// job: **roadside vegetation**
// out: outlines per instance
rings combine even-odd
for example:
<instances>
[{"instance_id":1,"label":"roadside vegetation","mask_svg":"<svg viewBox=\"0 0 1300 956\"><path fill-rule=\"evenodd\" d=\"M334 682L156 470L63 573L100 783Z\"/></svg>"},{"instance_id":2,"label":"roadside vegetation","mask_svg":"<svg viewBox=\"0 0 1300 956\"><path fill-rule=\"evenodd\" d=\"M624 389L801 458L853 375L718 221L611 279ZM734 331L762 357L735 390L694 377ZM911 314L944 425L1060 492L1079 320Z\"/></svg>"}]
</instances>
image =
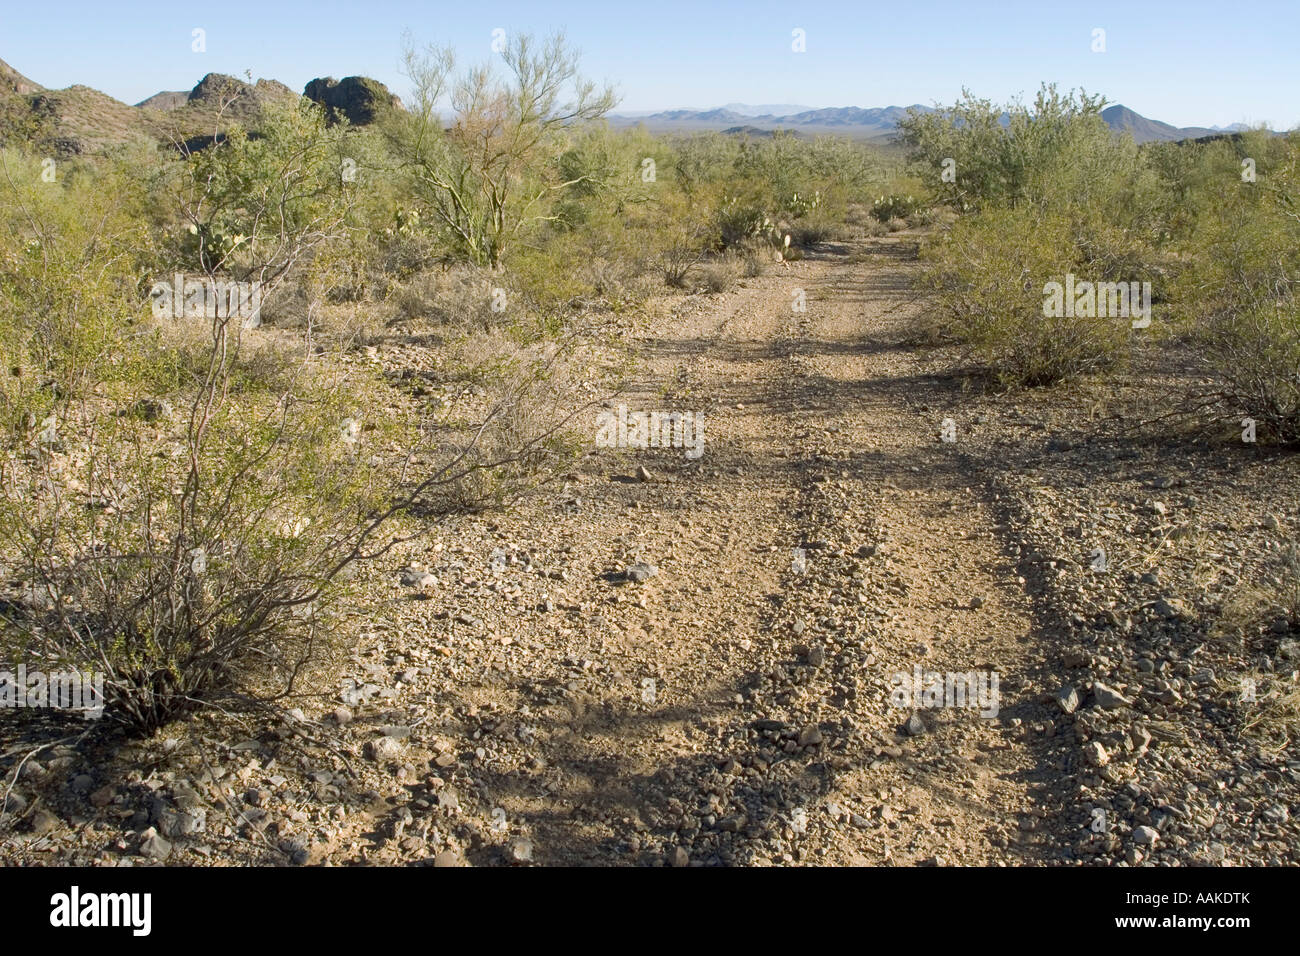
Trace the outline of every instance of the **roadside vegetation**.
<instances>
[{"instance_id":1,"label":"roadside vegetation","mask_svg":"<svg viewBox=\"0 0 1300 956\"><path fill-rule=\"evenodd\" d=\"M332 613L347 596L350 565L383 554L399 532L473 510L502 507L567 467L581 448L568 423L595 398L592 381L615 388L618 371L588 369L581 344L605 321L666 295L715 294L845 233L848 218L898 225L922 206L882 209L896 166L877 150L835 139L662 137L608 128L613 95L581 79L577 57L563 40L519 37L494 68L459 66L449 50L409 48L410 105L360 127L306 100L264 105L253 129L230 121L221 136L58 161L13 144L0 152L0 562L22 593L4 605L0 656L44 669L104 673L107 721L146 733L197 707L267 707L301 692L304 674L330 654ZM372 360L374 346L397 342L432 351L434 368L408 378ZM254 310L234 314L213 305L212 291L229 283L261 290Z\"/></svg>"},{"instance_id":2,"label":"roadside vegetation","mask_svg":"<svg viewBox=\"0 0 1300 956\"><path fill-rule=\"evenodd\" d=\"M618 369L594 369L583 346L627 313L649 313L663 296L718 294L834 240L925 226L934 338L963 344L969 368L1006 387L1043 386L1123 369L1154 350L1189 350L1209 385L1192 398L1230 420L1252 418L1261 440L1300 443L1300 137L1251 132L1203 142L1138 146L1106 128L1100 98L1043 87L1032 104L997 105L968 96L948 110L914 115L901 126L911 165L905 171L894 152L836 138L659 136L607 125L614 94L583 79L577 55L559 38L516 37L495 67L461 67L449 49L408 47L409 105L359 127L307 100L267 103L253 129L231 122L221 136L58 161L13 144L0 153L0 562L22 595L4 604L0 657L106 674L109 718L145 733L198 706L264 706L295 694L303 673L329 653L331 611L347 594L350 565L391 548L394 524L505 506L569 467L582 447L569 422L617 383ZM1151 324L1072 308L1045 314L1045 286L1066 281L1150 284ZM376 346L396 343L431 352L432 369L394 373L372 356ZM253 314L226 315L202 292L232 283L261 290Z\"/></svg>"},{"instance_id":3,"label":"roadside vegetation","mask_svg":"<svg viewBox=\"0 0 1300 956\"><path fill-rule=\"evenodd\" d=\"M968 95L949 109L911 116L901 127L916 172L959 217L926 244L930 284L937 294L933 334L965 344L971 365L1006 386L1038 386L1125 368L1139 355L1189 349L1209 385L1187 398L1199 408L1212 408L1228 424L1249 417L1269 440L1300 442L1300 257L1300 216L1296 213L1300 135L1275 136L1261 129L1204 141L1135 145L1130 137L1113 135L1100 116L1101 98L1043 87L1033 102L998 105ZM1045 314L1046 283L1066 283L1067 275L1085 283L1150 283L1151 323L1083 308Z\"/></svg>"}]
</instances>

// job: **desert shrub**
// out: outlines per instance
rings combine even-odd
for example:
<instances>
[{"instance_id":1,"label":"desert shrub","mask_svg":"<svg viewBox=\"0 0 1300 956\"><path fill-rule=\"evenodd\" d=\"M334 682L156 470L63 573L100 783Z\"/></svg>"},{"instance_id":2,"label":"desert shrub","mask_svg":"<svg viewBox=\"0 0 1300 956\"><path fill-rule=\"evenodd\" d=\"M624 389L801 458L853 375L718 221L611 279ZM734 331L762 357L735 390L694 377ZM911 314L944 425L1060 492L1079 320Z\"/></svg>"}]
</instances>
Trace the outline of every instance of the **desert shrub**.
<instances>
[{"instance_id":1,"label":"desert shrub","mask_svg":"<svg viewBox=\"0 0 1300 956\"><path fill-rule=\"evenodd\" d=\"M843 238L845 229L843 217L819 208L791 223L789 234L792 239L792 243L805 248L821 243Z\"/></svg>"},{"instance_id":2,"label":"desert shrub","mask_svg":"<svg viewBox=\"0 0 1300 956\"><path fill-rule=\"evenodd\" d=\"M737 258L733 256L725 256L709 262L700 267L699 272L701 285L706 292L714 294L725 292L730 290L734 287L741 270L740 264Z\"/></svg>"},{"instance_id":3,"label":"desert shrub","mask_svg":"<svg viewBox=\"0 0 1300 956\"><path fill-rule=\"evenodd\" d=\"M1276 665L1266 670L1240 675L1236 692L1241 697L1242 682L1248 680L1253 692L1243 709L1242 732L1247 739L1269 749L1280 751L1293 743L1300 728L1300 690L1293 679L1296 667L1300 662L1300 548L1290 544L1273 553L1238 588L1225 603L1212 632L1214 638L1233 646L1244 657L1258 659L1262 656L1276 661Z\"/></svg>"},{"instance_id":4,"label":"desert shrub","mask_svg":"<svg viewBox=\"0 0 1300 956\"><path fill-rule=\"evenodd\" d=\"M911 161L942 198L963 208L989 203L1015 203L1040 198L1045 189L1078 189L1077 177L1070 174L1108 157L1113 138L1100 113L1106 102L1083 92L1060 94L1054 85L1044 84L1030 106L1017 101L1002 107L963 91L962 99L950 107L930 112L912 112L898 124ZM950 159L956 176L952 182L942 182L941 171Z\"/></svg>"},{"instance_id":5,"label":"desert shrub","mask_svg":"<svg viewBox=\"0 0 1300 956\"><path fill-rule=\"evenodd\" d=\"M360 414L352 390L308 388L303 384L278 404L211 403L211 393L181 410L182 424L163 420L161 429L102 409L57 419L65 439L12 470L0 508L0 533L34 596L4 632L5 649L49 669L67 664L105 674L107 716L136 730L149 731L196 706L217 701L275 700L293 692L296 675L319 655L319 614L336 595L335 576L366 538L366 516L382 503L376 471L347 439L348 413ZM93 435L85 453L71 451Z\"/></svg>"},{"instance_id":6,"label":"desert shrub","mask_svg":"<svg viewBox=\"0 0 1300 956\"><path fill-rule=\"evenodd\" d=\"M1300 221L1295 197L1300 186L1300 139L1292 135L1287 151L1275 162L1260 165L1256 183L1242 182L1236 163L1218 164L1228 179L1210 186L1214 197L1182 250L1190 261L1176 280L1174 297L1180 313L1187 318L1197 353L1232 415L1255 418L1261 429L1288 443L1300 442L1300 269Z\"/></svg>"},{"instance_id":7,"label":"desert shrub","mask_svg":"<svg viewBox=\"0 0 1300 956\"><path fill-rule=\"evenodd\" d=\"M198 151L184 151L183 162L174 164L157 189L156 200L172 211L175 228L168 237L171 254L164 274L172 270L260 283L266 296L273 294L304 257L345 235L347 214L356 194L355 185L342 182L338 160L346 127L328 125L321 108L304 100L294 105L268 106L256 138L234 125L220 142Z\"/></svg>"},{"instance_id":8,"label":"desert shrub","mask_svg":"<svg viewBox=\"0 0 1300 956\"><path fill-rule=\"evenodd\" d=\"M423 488L413 502L413 507L423 512L442 514L498 508L510 505L555 476L569 470L584 447L570 425L591 403L590 384L599 374L573 362L573 341L522 335L522 329L469 332L448 344L439 377L458 391L461 400L451 405L440 399L428 445L441 457L457 462L453 479Z\"/></svg>"},{"instance_id":9,"label":"desert shrub","mask_svg":"<svg viewBox=\"0 0 1300 956\"><path fill-rule=\"evenodd\" d=\"M1045 284L1063 281L1068 272L1088 277L1094 264L1080 259L1071 218L1026 207L1018 209L991 209L960 221L925 253L934 265L927 274L949 334L969 346L972 355L1003 384L1027 386L1045 385L1110 367L1125 358L1130 334L1130 319L1044 315Z\"/></svg>"},{"instance_id":10,"label":"desert shrub","mask_svg":"<svg viewBox=\"0 0 1300 956\"><path fill-rule=\"evenodd\" d=\"M578 75L578 58L559 34L539 45L527 34L515 34L502 54L506 75L501 78L489 66L458 73L451 48L406 49L405 66L415 89L409 111L390 123L391 148L400 161L408 194L416 198L426 219L438 224L448 245L467 261L497 269L511 246L557 216L556 205L592 176L590 163L573 162L572 138L611 109L616 101L610 89L599 90ZM457 117L448 129L440 112L444 94L449 96Z\"/></svg>"},{"instance_id":11,"label":"desert shrub","mask_svg":"<svg viewBox=\"0 0 1300 956\"><path fill-rule=\"evenodd\" d=\"M462 265L419 274L396 286L389 299L399 321L416 321L454 329L473 328L487 329L508 322L509 290L502 289L504 296L493 294L502 280L470 265ZM502 305L501 311L493 311L494 302Z\"/></svg>"},{"instance_id":12,"label":"desert shrub","mask_svg":"<svg viewBox=\"0 0 1300 956\"><path fill-rule=\"evenodd\" d=\"M15 228L0 240L3 340L14 369L39 367L40 374L10 375L2 383L4 405L18 414L3 421L4 487L0 497L0 548L25 587L25 599L0 627L2 650L45 669L67 667L104 674L110 719L144 731L202 702L249 697L269 700L287 693L318 639L313 613L378 502L369 456L358 456L340 434L344 417L358 412L351 388L325 388L303 376L276 375L248 360L228 319L179 327L173 319L152 319L141 287L152 270L135 255L149 244L134 242L121 224L136 221L136 194L127 188L83 190L76 181L46 185L34 196L17 185L0 195L0 214ZM52 390L42 386L51 371L67 385ZM27 319L39 312L47 325L26 331Z\"/></svg>"},{"instance_id":13,"label":"desert shrub","mask_svg":"<svg viewBox=\"0 0 1300 956\"><path fill-rule=\"evenodd\" d=\"M148 287L155 247L142 211L147 203L144 191L124 167L91 168L61 163L56 183L43 182L40 158L9 149L0 154L1 179L0 196L0 344L6 369L25 369L23 387L35 377L45 382L48 392L66 397L84 392L91 383L117 377L121 347L137 318L133 313Z\"/></svg>"},{"instance_id":14,"label":"desert shrub","mask_svg":"<svg viewBox=\"0 0 1300 956\"><path fill-rule=\"evenodd\" d=\"M289 289L308 274L318 294L336 284L328 251L346 236L347 199L318 112L289 111L255 139L235 134L198 154L175 158L153 193L174 202L165 215L148 208L139 182L114 180L112 167L43 184L32 157L1 156L11 172L0 189L0 346L8 373L0 379L0 558L23 586L0 622L0 654L51 669L91 670L105 677L106 717L144 733L189 710L218 703L260 706L295 694L303 671L320 660L330 643L323 622L345 591L341 574L355 561L385 550L375 535L395 514L487 471L517 481L528 477L551 433L532 424L511 424L491 451L478 447L479 427L431 437L400 416L375 412L388 406L377 366L321 362L313 349L296 355L275 347L276 336L246 331L238 316L151 314L150 282L177 266L265 279ZM542 387L524 367L515 388Z\"/></svg>"},{"instance_id":15,"label":"desert shrub","mask_svg":"<svg viewBox=\"0 0 1300 956\"><path fill-rule=\"evenodd\" d=\"M757 244L749 244L741 247L738 253L741 266L741 274L748 279L764 275L768 264L773 258L773 253L765 245Z\"/></svg>"},{"instance_id":16,"label":"desert shrub","mask_svg":"<svg viewBox=\"0 0 1300 956\"><path fill-rule=\"evenodd\" d=\"M1006 385L1043 385L1121 365L1130 355L1132 316L1048 315L1044 308L1047 282L1065 283L1072 274L1080 283L1149 283L1153 302L1162 301L1167 283L1167 257L1161 250L1163 220L1158 213L1170 195L1166 185L1129 137L1115 137L1099 116L1102 101L1082 93L1063 95L1044 85L1031 108L1015 102L1003 109L969 96L949 110L913 116L903 124L913 160L937 174L945 158L955 159L956 182L942 185L939 194L968 213L926 250L945 328ZM883 214L916 215L919 210L884 207Z\"/></svg>"},{"instance_id":17,"label":"desert shrub","mask_svg":"<svg viewBox=\"0 0 1300 956\"><path fill-rule=\"evenodd\" d=\"M716 229L721 245L725 248L730 248L752 240L761 239L770 240L777 232L777 227L761 205L754 202L748 202L737 196L731 196L724 201L716 213Z\"/></svg>"}]
</instances>

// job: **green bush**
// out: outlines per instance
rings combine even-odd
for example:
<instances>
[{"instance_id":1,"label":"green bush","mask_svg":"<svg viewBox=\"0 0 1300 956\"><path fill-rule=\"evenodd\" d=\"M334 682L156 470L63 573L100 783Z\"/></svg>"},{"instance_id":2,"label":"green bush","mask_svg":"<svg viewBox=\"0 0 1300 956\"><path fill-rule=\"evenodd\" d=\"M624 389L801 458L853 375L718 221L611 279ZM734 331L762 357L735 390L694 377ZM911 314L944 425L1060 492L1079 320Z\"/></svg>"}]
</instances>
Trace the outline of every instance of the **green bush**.
<instances>
[{"instance_id":1,"label":"green bush","mask_svg":"<svg viewBox=\"0 0 1300 956\"><path fill-rule=\"evenodd\" d=\"M883 224L893 219L906 219L916 214L923 208L921 201L909 195L901 195L892 194L879 197L871 207L871 216Z\"/></svg>"},{"instance_id":2,"label":"green bush","mask_svg":"<svg viewBox=\"0 0 1300 956\"><path fill-rule=\"evenodd\" d=\"M1237 162L1214 162L1224 178L1204 186L1208 195L1196 231L1180 248L1187 261L1175 284L1174 305L1189 322L1188 331L1206 371L1212 376L1230 415L1254 418L1262 431L1288 443L1300 443L1300 200L1300 136L1293 134L1286 142L1258 143L1257 182L1243 182ZM1263 157L1286 150L1266 161Z\"/></svg>"},{"instance_id":3,"label":"green bush","mask_svg":"<svg viewBox=\"0 0 1300 956\"><path fill-rule=\"evenodd\" d=\"M1125 359L1131 332L1129 319L1044 314L1045 287L1048 282L1064 282L1067 274L1089 277L1097 275L1097 263L1080 257L1075 227L1069 217L1026 207L1015 209L992 209L960 221L925 253L932 265L927 275L944 321L943 331L968 346L973 357L1003 385L1041 386L1113 367Z\"/></svg>"}]
</instances>

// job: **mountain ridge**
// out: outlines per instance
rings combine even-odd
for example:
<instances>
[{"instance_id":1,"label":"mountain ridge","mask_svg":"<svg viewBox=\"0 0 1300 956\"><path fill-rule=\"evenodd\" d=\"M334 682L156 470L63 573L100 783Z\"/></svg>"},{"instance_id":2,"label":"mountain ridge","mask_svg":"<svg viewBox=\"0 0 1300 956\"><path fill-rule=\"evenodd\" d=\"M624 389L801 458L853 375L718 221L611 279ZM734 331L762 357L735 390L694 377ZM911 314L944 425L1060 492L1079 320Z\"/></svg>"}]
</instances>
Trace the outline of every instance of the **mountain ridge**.
<instances>
[{"instance_id":1,"label":"mountain ridge","mask_svg":"<svg viewBox=\"0 0 1300 956\"><path fill-rule=\"evenodd\" d=\"M0 59L0 146L10 139L32 143L60 155L76 155L142 141L200 147L234 123L254 128L268 106L305 97L324 106L333 120L343 116L356 125L375 121L385 108L401 108L400 102L382 83L366 77L318 78L309 82L301 95L273 78L248 82L225 74L207 73L188 91L161 91L131 106L91 87L77 83L61 90L45 88Z\"/></svg>"},{"instance_id":2,"label":"mountain ridge","mask_svg":"<svg viewBox=\"0 0 1300 956\"><path fill-rule=\"evenodd\" d=\"M898 123L912 110L931 112L936 108L915 104L908 107L894 106L866 108L852 106L808 109L783 115L746 113L742 109L754 110L742 103L734 103L708 110L678 109L633 115L611 114L610 121L643 125L650 129L686 131L716 129L727 133L741 127L745 130L804 129L811 132L841 133L874 139L888 139L896 136ZM1101 111L1101 118L1117 133L1128 133L1139 143L1193 139L1239 132L1249 128L1238 122L1226 127L1203 126L1181 127L1146 117L1122 104L1114 104Z\"/></svg>"}]
</instances>

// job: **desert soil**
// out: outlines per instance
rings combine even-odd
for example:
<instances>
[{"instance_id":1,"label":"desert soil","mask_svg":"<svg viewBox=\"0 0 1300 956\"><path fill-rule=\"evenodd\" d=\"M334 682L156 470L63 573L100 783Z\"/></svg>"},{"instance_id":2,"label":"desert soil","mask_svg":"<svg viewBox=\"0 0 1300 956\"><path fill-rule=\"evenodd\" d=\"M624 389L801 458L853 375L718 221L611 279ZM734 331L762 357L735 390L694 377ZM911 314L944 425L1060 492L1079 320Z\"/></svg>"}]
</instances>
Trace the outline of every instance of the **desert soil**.
<instances>
[{"instance_id":1,"label":"desert soil","mask_svg":"<svg viewBox=\"0 0 1300 956\"><path fill-rule=\"evenodd\" d=\"M441 524L360 573L365 597L336 623L349 649L292 717L269 722L214 715L184 721L157 739L90 754L65 744L7 763L17 821L0 850L6 862L174 863L783 865L1256 864L1297 862L1300 753L1274 718L1295 688L1296 644L1285 620L1251 641L1215 636L1222 606L1290 539L1300 518L1297 457L1220 437L1140 427L1152 394L1174 370L1142 370L1116 383L1006 396L955 375L956 353L918 336L926 300L913 290L919 236L905 233L833 243L721 294L679 297L656 319L634 319L626 333L637 371L618 400L632 410L695 411L704 421L705 451L592 449L572 475L508 513ZM996 707L934 707L891 700L894 673L996 674ZM638 561L654 570L644 581L624 580ZM1246 674L1259 682L1255 701L1240 692Z\"/></svg>"}]
</instances>

